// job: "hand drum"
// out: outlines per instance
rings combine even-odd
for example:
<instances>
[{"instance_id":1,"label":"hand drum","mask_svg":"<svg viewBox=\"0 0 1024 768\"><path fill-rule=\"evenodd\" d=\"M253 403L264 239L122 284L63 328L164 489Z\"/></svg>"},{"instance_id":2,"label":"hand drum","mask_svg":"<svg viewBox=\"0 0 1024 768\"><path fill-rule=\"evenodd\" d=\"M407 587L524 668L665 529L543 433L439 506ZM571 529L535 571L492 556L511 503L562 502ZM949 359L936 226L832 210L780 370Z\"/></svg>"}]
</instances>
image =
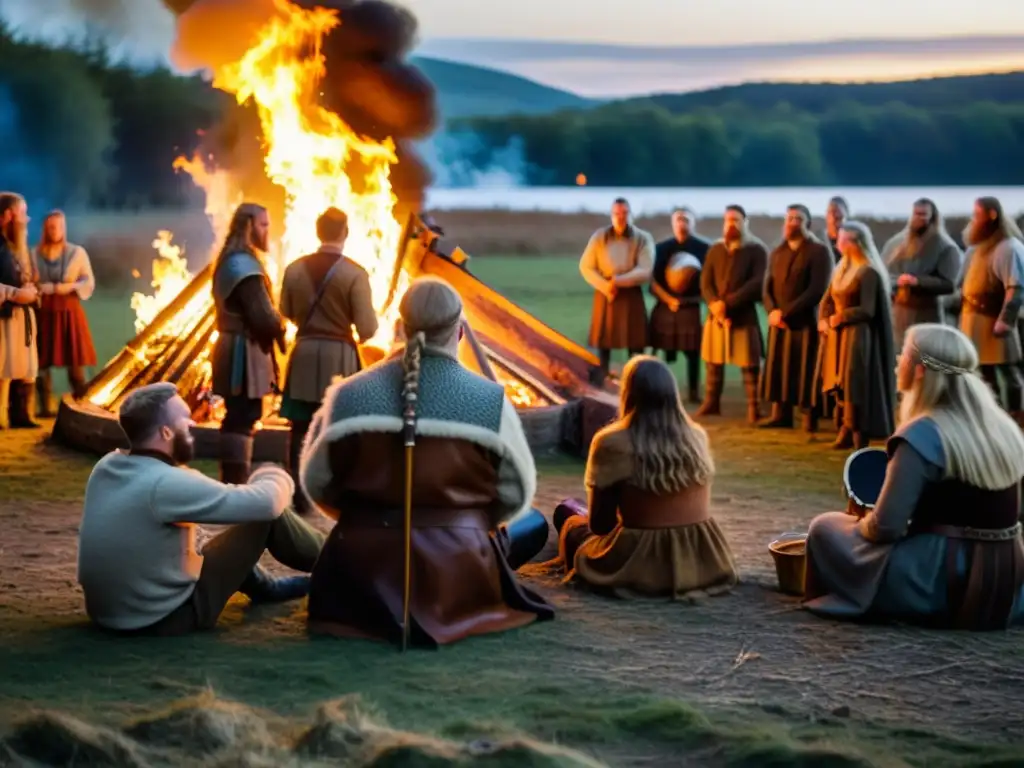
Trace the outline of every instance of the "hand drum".
<instances>
[{"instance_id":1,"label":"hand drum","mask_svg":"<svg viewBox=\"0 0 1024 768\"><path fill-rule=\"evenodd\" d=\"M677 294L682 292L685 286L684 281L686 270L695 269L699 271L701 267L699 260L694 256L687 252L680 252L671 257L666 269L665 284L670 291Z\"/></svg>"},{"instance_id":2,"label":"hand drum","mask_svg":"<svg viewBox=\"0 0 1024 768\"><path fill-rule=\"evenodd\" d=\"M856 451L849 456L845 464L843 478L844 488L848 497L847 513L859 518L864 517L877 503L884 482L888 460L887 452L882 449L868 447Z\"/></svg>"}]
</instances>

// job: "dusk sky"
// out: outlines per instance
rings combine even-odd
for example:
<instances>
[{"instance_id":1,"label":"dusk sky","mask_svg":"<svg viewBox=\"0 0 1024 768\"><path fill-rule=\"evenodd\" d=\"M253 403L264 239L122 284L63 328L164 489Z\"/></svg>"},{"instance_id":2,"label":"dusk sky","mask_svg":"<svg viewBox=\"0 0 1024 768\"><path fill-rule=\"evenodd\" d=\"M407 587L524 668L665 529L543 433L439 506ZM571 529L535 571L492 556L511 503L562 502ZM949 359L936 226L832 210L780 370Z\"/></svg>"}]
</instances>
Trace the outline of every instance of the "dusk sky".
<instances>
[{"instance_id":1,"label":"dusk sky","mask_svg":"<svg viewBox=\"0 0 1024 768\"><path fill-rule=\"evenodd\" d=\"M516 0L506 3L453 0L404 0L420 19L421 54L502 69L588 96L620 96L662 91L683 91L754 80L892 80L925 76L1024 69L1024 1L990 0L983 7L946 0L862 0L844 5L813 0L623 0ZM0 13L27 31L50 35L81 26L83 15L72 10L88 7L95 22L101 10L118 35L149 55L170 48L174 22L158 0L0 0Z\"/></svg>"}]
</instances>

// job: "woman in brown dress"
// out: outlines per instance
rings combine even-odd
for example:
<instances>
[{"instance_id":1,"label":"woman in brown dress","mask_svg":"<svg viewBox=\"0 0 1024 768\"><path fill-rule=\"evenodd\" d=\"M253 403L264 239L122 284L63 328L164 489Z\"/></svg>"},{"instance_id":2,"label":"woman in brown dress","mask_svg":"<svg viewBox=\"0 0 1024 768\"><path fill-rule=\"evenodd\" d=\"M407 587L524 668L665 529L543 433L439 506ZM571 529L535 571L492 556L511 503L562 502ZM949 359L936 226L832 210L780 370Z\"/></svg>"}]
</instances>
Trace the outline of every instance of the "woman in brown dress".
<instances>
[{"instance_id":1,"label":"woman in brown dress","mask_svg":"<svg viewBox=\"0 0 1024 768\"><path fill-rule=\"evenodd\" d=\"M705 431L688 417L680 401L676 380L667 365L652 356L634 357L625 367L620 403L620 418L597 434L592 444L586 471L590 511L572 499L557 508L553 521L559 533L560 560L568 569L567 581L575 580L603 591L621 590L648 596L667 596L677 599L690 599L729 591L738 581L736 564L726 538L710 514L709 504L714 465Z\"/></svg>"},{"instance_id":2,"label":"woman in brown dress","mask_svg":"<svg viewBox=\"0 0 1024 768\"><path fill-rule=\"evenodd\" d=\"M819 333L823 336L819 346L816 379L821 383L815 397L829 406L835 405L839 433L833 445L836 450L866 447L871 439L887 439L894 430L895 390L895 356L893 342L889 276L875 246L869 228L860 222L850 221L841 225L837 246L843 254L819 309Z\"/></svg>"},{"instance_id":3,"label":"woman in brown dress","mask_svg":"<svg viewBox=\"0 0 1024 768\"><path fill-rule=\"evenodd\" d=\"M46 417L53 416L51 368L66 368L72 394L77 398L84 394L86 379L84 368L97 365L97 358L87 318L82 303L91 297L95 288L95 282L88 254L81 246L68 242L66 235L66 220L62 211L51 211L44 220L41 240L33 252L42 305L38 309L38 332L37 339L40 371L37 380L39 399L39 415Z\"/></svg>"}]
</instances>

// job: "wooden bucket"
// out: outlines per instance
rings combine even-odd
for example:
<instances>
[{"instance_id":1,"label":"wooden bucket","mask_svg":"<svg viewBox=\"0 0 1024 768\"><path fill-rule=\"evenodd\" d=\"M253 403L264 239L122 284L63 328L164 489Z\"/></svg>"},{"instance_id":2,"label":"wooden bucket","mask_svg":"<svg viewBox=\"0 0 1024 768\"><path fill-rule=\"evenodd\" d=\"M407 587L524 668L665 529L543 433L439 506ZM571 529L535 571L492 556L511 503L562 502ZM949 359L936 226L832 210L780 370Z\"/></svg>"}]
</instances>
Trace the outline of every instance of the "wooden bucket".
<instances>
[{"instance_id":1,"label":"wooden bucket","mask_svg":"<svg viewBox=\"0 0 1024 768\"><path fill-rule=\"evenodd\" d=\"M796 596L803 596L806 565L806 534L788 533L781 536L769 544L769 549L774 561L780 590L784 593Z\"/></svg>"}]
</instances>

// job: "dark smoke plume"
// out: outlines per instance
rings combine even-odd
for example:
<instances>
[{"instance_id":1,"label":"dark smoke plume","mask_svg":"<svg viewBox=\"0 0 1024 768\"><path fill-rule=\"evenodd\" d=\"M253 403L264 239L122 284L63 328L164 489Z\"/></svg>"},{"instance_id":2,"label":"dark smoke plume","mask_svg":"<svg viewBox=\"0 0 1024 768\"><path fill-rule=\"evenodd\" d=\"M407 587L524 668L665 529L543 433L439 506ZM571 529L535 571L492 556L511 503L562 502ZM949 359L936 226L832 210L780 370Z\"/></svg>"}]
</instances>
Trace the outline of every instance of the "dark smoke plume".
<instances>
[{"instance_id":1,"label":"dark smoke plume","mask_svg":"<svg viewBox=\"0 0 1024 768\"><path fill-rule=\"evenodd\" d=\"M381 141L389 137L395 141L398 160L391 173L392 185L404 209L420 209L431 174L412 143L433 133L439 119L433 84L406 59L416 40L417 19L407 10L384 0L292 0L295 5L306 8L321 7L338 10L342 22L327 35L322 46L327 70L322 89L322 106L332 110L359 134ZM177 34L173 55L176 64L186 68L214 68L239 59L254 42L256 32L275 12L273 0L162 0L178 15ZM231 115L221 130L212 132L209 150L222 165L227 157L229 168L251 156L263 157L257 143L251 141L255 117L251 112Z\"/></svg>"}]
</instances>

